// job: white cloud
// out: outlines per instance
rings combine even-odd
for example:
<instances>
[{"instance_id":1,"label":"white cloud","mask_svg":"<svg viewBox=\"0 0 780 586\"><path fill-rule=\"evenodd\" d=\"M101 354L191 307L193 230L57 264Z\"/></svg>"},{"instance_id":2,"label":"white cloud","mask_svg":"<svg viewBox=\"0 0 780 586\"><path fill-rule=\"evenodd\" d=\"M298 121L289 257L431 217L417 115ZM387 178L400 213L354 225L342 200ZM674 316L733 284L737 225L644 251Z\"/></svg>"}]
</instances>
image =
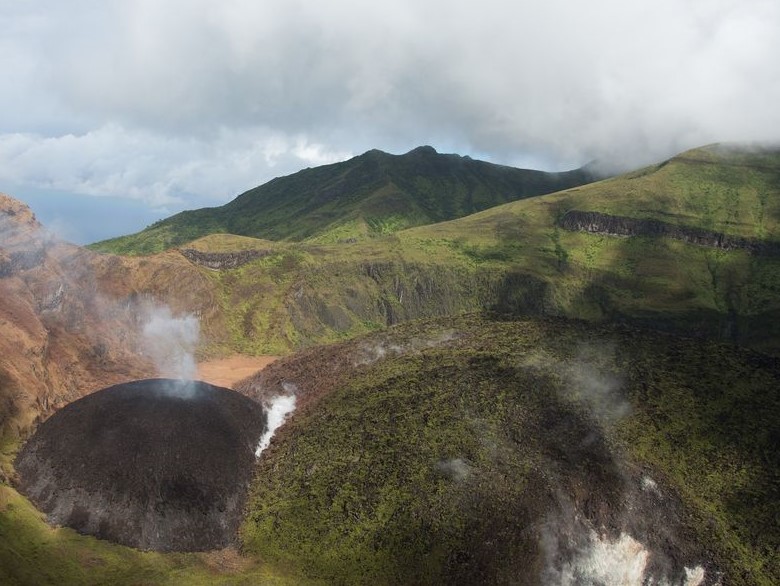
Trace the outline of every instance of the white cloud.
<instances>
[{"instance_id":1,"label":"white cloud","mask_svg":"<svg viewBox=\"0 0 780 586\"><path fill-rule=\"evenodd\" d=\"M0 154L17 157L0 162L0 179L13 175L33 183L56 183L94 193L121 193L165 205L185 199L191 208L206 200L221 201L272 176L375 148L400 152L421 144L488 157L498 162L545 161L551 166L564 166L597 157L631 165L711 141L780 141L780 70L775 63L780 51L780 4L773 0L619 0L521 2L507 0L370 3L357 1L255 0L122 0L22 3L0 0L0 62L6 81L0 97Z\"/></svg>"},{"instance_id":2,"label":"white cloud","mask_svg":"<svg viewBox=\"0 0 780 586\"><path fill-rule=\"evenodd\" d=\"M0 135L0 181L17 185L99 196L117 196L144 201L156 208L212 205L226 201L242 191L279 175L293 172L304 166L324 164L349 157L351 153L330 150L301 136L287 136L260 128L240 130L223 128L211 140L189 137L160 135L146 130L130 130L115 124L108 124L89 132L51 137L20 133Z\"/></svg>"}]
</instances>

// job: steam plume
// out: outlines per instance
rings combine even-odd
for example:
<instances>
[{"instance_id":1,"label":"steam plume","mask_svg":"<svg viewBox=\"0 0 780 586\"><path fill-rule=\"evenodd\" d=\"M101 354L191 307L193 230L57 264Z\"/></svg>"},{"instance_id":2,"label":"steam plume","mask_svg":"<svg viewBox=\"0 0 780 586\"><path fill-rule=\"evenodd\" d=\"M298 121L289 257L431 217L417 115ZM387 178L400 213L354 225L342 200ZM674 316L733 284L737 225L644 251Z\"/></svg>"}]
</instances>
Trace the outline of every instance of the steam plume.
<instances>
[{"instance_id":1,"label":"steam plume","mask_svg":"<svg viewBox=\"0 0 780 586\"><path fill-rule=\"evenodd\" d=\"M200 330L198 319L190 313L180 317L174 317L168 306L150 308L143 324L142 334L146 352L156 364L159 375L164 377L190 380L195 378L197 371L194 351L198 343Z\"/></svg>"},{"instance_id":2,"label":"steam plume","mask_svg":"<svg viewBox=\"0 0 780 586\"><path fill-rule=\"evenodd\" d=\"M282 386L289 395L277 395L264 404L267 415L267 428L265 432L262 436L255 452L255 456L259 458L262 453L270 444L270 442L277 429L282 426L290 415L296 409L296 396L294 393L298 391L297 386L292 383L285 382Z\"/></svg>"}]
</instances>

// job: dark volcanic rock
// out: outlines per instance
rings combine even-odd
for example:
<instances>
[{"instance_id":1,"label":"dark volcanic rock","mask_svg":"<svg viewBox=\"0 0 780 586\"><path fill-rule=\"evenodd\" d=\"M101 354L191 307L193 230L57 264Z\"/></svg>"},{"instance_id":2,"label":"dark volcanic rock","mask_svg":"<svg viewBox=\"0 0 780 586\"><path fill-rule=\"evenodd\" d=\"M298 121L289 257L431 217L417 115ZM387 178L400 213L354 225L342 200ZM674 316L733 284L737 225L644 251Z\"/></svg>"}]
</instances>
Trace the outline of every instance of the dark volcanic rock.
<instances>
[{"instance_id":1,"label":"dark volcanic rock","mask_svg":"<svg viewBox=\"0 0 780 586\"><path fill-rule=\"evenodd\" d=\"M618 236L663 236L702 246L730 250L742 249L757 255L780 256L780 243L736 236L708 230L671 224L657 220L639 219L605 214L598 212L589 212L573 210L566 213L559 223L562 228L572 231L581 231Z\"/></svg>"},{"instance_id":2,"label":"dark volcanic rock","mask_svg":"<svg viewBox=\"0 0 780 586\"><path fill-rule=\"evenodd\" d=\"M216 270L236 268L260 258L270 255L272 251L263 249L259 250L250 250L220 253L214 252L203 252L192 249L180 249L182 255L195 264Z\"/></svg>"},{"instance_id":3,"label":"dark volcanic rock","mask_svg":"<svg viewBox=\"0 0 780 586\"><path fill-rule=\"evenodd\" d=\"M69 404L42 424L22 449L16 461L22 491L55 523L72 527L78 531L134 547L164 551L196 551L223 547L234 541L255 459L254 451L267 421L261 406L236 392L200 382L153 379L115 385Z\"/></svg>"}]
</instances>

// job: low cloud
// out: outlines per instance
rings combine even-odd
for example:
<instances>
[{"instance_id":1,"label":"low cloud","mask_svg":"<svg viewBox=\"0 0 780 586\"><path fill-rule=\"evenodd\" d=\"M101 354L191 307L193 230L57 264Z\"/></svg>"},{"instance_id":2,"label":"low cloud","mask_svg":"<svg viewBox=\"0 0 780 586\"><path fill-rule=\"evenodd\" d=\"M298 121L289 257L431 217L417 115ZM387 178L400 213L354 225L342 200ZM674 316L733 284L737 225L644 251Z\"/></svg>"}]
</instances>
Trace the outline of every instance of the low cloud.
<instances>
[{"instance_id":1,"label":"low cloud","mask_svg":"<svg viewBox=\"0 0 780 586\"><path fill-rule=\"evenodd\" d=\"M226 201L242 190L298 168L344 158L374 147L400 153L422 143L503 163L563 168L598 158L617 168L634 166L712 141L780 141L780 73L774 58L780 51L780 4L771 0L664 0L522 3L494 0L479 4L456 1L370 3L342 0L323 3L186 0L48 2L1 4L0 12L0 63L5 75L0 104L0 180L14 179L21 185L55 185L64 190L141 198L155 206L190 207Z\"/></svg>"},{"instance_id":2,"label":"low cloud","mask_svg":"<svg viewBox=\"0 0 780 586\"><path fill-rule=\"evenodd\" d=\"M215 137L204 139L163 136L147 130L131 129L115 124L107 124L89 132L49 137L30 133L0 134L0 181L32 188L54 190L87 195L123 197L142 201L168 215L184 207L200 207L225 202L243 191L278 176L288 174L307 166L316 166L348 158L352 153L330 151L323 145L310 142L304 136L291 137L266 129L221 130Z\"/></svg>"}]
</instances>

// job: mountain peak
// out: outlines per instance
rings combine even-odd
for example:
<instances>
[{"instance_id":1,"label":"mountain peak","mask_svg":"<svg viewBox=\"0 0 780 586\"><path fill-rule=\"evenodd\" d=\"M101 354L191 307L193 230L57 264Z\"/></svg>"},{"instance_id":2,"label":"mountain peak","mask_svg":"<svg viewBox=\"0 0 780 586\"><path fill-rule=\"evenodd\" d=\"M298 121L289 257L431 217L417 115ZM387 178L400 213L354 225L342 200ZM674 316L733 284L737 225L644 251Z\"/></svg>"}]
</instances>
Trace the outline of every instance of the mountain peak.
<instances>
[{"instance_id":1,"label":"mountain peak","mask_svg":"<svg viewBox=\"0 0 780 586\"><path fill-rule=\"evenodd\" d=\"M434 147L428 145L424 145L416 148L412 150L407 153L409 155L434 155L439 154Z\"/></svg>"}]
</instances>

